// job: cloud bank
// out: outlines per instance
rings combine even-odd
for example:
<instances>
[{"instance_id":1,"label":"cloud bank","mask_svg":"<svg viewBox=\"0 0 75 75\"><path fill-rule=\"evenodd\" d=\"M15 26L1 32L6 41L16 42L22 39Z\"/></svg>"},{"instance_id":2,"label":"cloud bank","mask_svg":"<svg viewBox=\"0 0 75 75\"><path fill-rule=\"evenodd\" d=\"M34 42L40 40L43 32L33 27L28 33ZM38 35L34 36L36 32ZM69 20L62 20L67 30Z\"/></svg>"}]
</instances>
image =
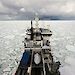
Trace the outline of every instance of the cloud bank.
<instances>
[{"instance_id":1,"label":"cloud bank","mask_svg":"<svg viewBox=\"0 0 75 75\"><path fill-rule=\"evenodd\" d=\"M37 14L38 12L38 14L40 18L40 19L45 20L75 20L75 0L0 0L0 20L29 20L34 18L36 12Z\"/></svg>"}]
</instances>

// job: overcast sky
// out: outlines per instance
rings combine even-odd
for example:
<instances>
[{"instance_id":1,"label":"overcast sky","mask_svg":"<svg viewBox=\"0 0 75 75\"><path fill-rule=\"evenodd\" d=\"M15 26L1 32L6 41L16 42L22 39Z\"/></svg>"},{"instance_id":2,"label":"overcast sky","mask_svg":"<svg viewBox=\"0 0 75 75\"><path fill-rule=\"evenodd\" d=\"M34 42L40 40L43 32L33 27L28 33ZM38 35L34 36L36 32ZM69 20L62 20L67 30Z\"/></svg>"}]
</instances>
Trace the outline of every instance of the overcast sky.
<instances>
[{"instance_id":1,"label":"overcast sky","mask_svg":"<svg viewBox=\"0 0 75 75\"><path fill-rule=\"evenodd\" d=\"M35 13L39 13L38 14L40 18L40 19L44 20L42 19L47 20L62 20L60 19L65 20L75 20L75 0L0 0L0 20L22 20L33 19L35 15Z\"/></svg>"}]
</instances>

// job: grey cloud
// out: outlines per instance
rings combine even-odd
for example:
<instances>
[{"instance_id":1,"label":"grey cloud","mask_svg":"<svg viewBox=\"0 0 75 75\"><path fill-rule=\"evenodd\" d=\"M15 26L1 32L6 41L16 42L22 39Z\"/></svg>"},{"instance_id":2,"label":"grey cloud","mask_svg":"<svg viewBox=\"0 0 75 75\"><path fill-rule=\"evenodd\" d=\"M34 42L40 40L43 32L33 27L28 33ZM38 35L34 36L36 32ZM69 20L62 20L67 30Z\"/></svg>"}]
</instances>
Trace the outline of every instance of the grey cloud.
<instances>
[{"instance_id":1,"label":"grey cloud","mask_svg":"<svg viewBox=\"0 0 75 75\"><path fill-rule=\"evenodd\" d=\"M2 17L3 15L3 19L2 18L1 19L0 17L0 21L2 19L3 20L4 19L8 20L10 19L13 20L20 20L33 19L35 13L39 13L37 14L39 15L41 19L50 19L48 20L52 19L56 19L55 20L59 19L63 19L63 20L67 19L67 20L71 19L75 19L75 8L74 10L75 6L75 1L73 0L0 0L0 6L1 4L0 9L1 9L0 12L1 17Z\"/></svg>"}]
</instances>

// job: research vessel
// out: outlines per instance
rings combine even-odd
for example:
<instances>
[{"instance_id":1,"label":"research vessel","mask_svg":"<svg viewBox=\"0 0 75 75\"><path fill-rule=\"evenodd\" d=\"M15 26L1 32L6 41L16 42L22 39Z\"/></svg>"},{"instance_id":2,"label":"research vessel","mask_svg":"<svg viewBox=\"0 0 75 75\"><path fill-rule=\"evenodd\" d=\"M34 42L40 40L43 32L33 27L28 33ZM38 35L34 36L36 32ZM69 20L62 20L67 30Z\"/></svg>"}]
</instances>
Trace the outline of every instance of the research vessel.
<instances>
[{"instance_id":1,"label":"research vessel","mask_svg":"<svg viewBox=\"0 0 75 75\"><path fill-rule=\"evenodd\" d=\"M59 69L60 65L61 65L59 61L57 62L54 61L53 56L51 52L51 49L50 40L49 40L52 35L52 31L50 29L42 28L44 27L40 28L39 26L39 22L38 24L39 19L38 16L36 16L35 21L36 23L34 28L33 23L33 21L31 21L31 26L30 28L26 30L26 35L27 35L24 40L23 42L24 44L24 52L22 57L20 61L20 63L16 71L15 75L60 75Z\"/></svg>"}]
</instances>

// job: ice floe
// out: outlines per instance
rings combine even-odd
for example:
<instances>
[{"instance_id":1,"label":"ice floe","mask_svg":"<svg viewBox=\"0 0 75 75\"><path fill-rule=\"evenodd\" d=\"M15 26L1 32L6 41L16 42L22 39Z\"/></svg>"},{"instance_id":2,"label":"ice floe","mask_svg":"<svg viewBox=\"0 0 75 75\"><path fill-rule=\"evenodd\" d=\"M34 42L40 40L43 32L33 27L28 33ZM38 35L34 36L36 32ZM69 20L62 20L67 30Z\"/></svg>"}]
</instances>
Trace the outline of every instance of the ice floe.
<instances>
[{"instance_id":1,"label":"ice floe","mask_svg":"<svg viewBox=\"0 0 75 75\"><path fill-rule=\"evenodd\" d=\"M14 39L15 36L13 35L8 35L3 38L10 39Z\"/></svg>"},{"instance_id":2,"label":"ice floe","mask_svg":"<svg viewBox=\"0 0 75 75\"><path fill-rule=\"evenodd\" d=\"M67 45L66 47L68 51L70 51L75 52L75 46L71 45Z\"/></svg>"},{"instance_id":3,"label":"ice floe","mask_svg":"<svg viewBox=\"0 0 75 75\"><path fill-rule=\"evenodd\" d=\"M28 27L29 26L30 28L30 21L25 21L27 22L23 21L9 21L11 22L7 21L7 22L4 21L0 23L0 75L11 75L15 73L16 69L17 68L19 63L22 56L23 50L21 50L21 46L22 48L23 46L22 42L24 38L23 36L25 36L25 31ZM68 25L69 23L70 21L67 22L63 21L59 22L55 21L51 22L46 21L44 22L45 21L41 22L40 23L40 27L42 27L41 24L42 23L42 25L47 25L47 24L51 25L50 28L52 30L53 34L51 38L50 37L51 43L51 48L53 53L52 53L54 57L54 59L55 57L57 61L58 60L62 62L61 64L65 63L64 64L63 67L62 65L60 69L61 75L75 75L75 54L74 56L75 52L75 26L71 24L74 22L71 22L70 24L72 25Z\"/></svg>"}]
</instances>

